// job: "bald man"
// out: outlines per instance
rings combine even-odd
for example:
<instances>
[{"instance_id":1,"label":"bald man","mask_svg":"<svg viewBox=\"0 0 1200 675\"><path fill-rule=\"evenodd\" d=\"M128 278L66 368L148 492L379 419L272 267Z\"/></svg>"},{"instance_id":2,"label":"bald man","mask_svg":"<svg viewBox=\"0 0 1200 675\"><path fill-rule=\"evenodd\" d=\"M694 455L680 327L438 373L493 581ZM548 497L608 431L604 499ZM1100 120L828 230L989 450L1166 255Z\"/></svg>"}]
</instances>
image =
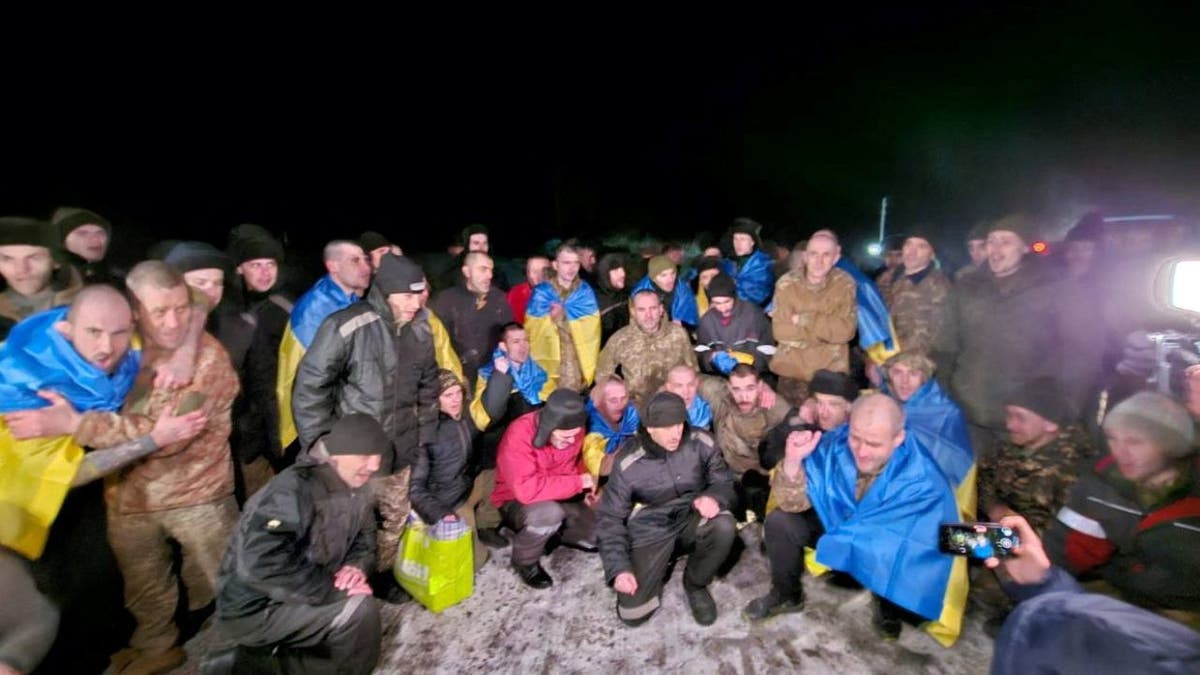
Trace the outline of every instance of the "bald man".
<instances>
[{"instance_id":1,"label":"bald man","mask_svg":"<svg viewBox=\"0 0 1200 675\"><path fill-rule=\"evenodd\" d=\"M775 288L772 332L779 346L770 363L770 370L779 376L779 393L794 406L801 406L807 397L809 384L815 373L822 369L842 373L849 373L849 345L857 330L856 282L848 273L835 267L842 253L836 235L828 230L819 230L809 238L805 253L805 267L782 276Z\"/></svg>"},{"instance_id":2,"label":"bald man","mask_svg":"<svg viewBox=\"0 0 1200 675\"><path fill-rule=\"evenodd\" d=\"M801 582L805 546L815 547L817 563L849 574L876 595L875 627L885 640L898 639L903 622L938 621L942 616L946 585L950 583L950 559L937 551L938 523L955 521L958 517L952 487L925 450L906 433L903 409L886 395L872 394L857 400L851 408L849 425L825 432L797 430L788 434L784 458L772 473L772 487L778 506L765 520L765 541L772 577L771 592L749 603L744 614L753 622L804 608L804 597ZM906 584L894 583L899 578L921 581ZM946 629L957 635L958 625Z\"/></svg>"},{"instance_id":3,"label":"bald man","mask_svg":"<svg viewBox=\"0 0 1200 675\"><path fill-rule=\"evenodd\" d=\"M23 448L38 447L38 454L47 452L46 446L20 446L12 439L47 436L37 428L37 408L43 398L70 401L82 409L119 407L138 372L139 355L129 353L132 325L131 307L122 294L104 284L84 287L69 305L35 315L15 327L11 338L0 350L0 371L6 374L0 389L0 411L14 410L4 416L12 436L0 439L0 443L13 443L19 457ZM77 593L70 583L55 588L55 601L39 594L23 557L35 561L49 579L76 567L79 552L93 550L95 544L75 539L80 508L73 508L66 524L53 530L48 555L43 556L47 533L39 535L36 527L25 528L17 518L0 535L0 645L0 672L31 672L53 643L57 630L58 602L71 607ZM70 487L82 485L122 468L162 447L193 437L206 424L203 410L187 414L160 416L148 433L120 444L86 453L71 479ZM53 513L44 514L55 520L66 490L57 491L47 479L40 494L43 500L58 499ZM9 468L37 480L45 467L35 462ZM10 503L9 508L22 509L22 505ZM38 438L31 443L46 443Z\"/></svg>"}]
</instances>

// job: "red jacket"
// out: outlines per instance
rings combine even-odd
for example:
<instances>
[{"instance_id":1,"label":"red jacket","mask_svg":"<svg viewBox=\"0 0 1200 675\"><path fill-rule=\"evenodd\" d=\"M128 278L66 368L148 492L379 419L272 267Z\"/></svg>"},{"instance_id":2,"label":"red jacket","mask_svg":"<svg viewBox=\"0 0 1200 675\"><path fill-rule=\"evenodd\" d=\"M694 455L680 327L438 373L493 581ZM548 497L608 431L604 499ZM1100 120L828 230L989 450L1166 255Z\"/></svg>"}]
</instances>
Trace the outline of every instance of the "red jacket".
<instances>
[{"instance_id":1,"label":"red jacket","mask_svg":"<svg viewBox=\"0 0 1200 675\"><path fill-rule=\"evenodd\" d=\"M508 426L497 448L496 484L490 501L498 507L514 499L522 504L565 500L582 493L581 474L587 473L582 458L583 433L578 434L574 442L567 449L557 450L549 442L544 448L534 448L532 442L537 428L538 410L521 416Z\"/></svg>"},{"instance_id":2,"label":"red jacket","mask_svg":"<svg viewBox=\"0 0 1200 675\"><path fill-rule=\"evenodd\" d=\"M514 286L507 292L507 300L512 310L513 315L516 322L524 324L525 320L526 309L532 292L532 288L528 282L524 282Z\"/></svg>"}]
</instances>

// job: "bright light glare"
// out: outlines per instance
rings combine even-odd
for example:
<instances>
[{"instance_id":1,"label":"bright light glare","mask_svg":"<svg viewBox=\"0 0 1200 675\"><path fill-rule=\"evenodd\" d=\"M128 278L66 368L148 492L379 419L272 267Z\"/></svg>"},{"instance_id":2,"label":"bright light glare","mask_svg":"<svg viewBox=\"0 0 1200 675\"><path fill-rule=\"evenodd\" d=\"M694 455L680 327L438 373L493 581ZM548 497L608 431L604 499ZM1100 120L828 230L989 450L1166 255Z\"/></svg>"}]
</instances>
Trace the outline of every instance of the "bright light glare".
<instances>
[{"instance_id":1,"label":"bright light glare","mask_svg":"<svg viewBox=\"0 0 1200 675\"><path fill-rule=\"evenodd\" d=\"M881 255L883 251L883 247L881 243L875 242L867 245L866 250L868 255L877 257Z\"/></svg>"},{"instance_id":2,"label":"bright light glare","mask_svg":"<svg viewBox=\"0 0 1200 675\"><path fill-rule=\"evenodd\" d=\"M1200 260L1192 260L1175 263L1171 276L1170 305L1177 309L1194 312L1200 312Z\"/></svg>"}]
</instances>

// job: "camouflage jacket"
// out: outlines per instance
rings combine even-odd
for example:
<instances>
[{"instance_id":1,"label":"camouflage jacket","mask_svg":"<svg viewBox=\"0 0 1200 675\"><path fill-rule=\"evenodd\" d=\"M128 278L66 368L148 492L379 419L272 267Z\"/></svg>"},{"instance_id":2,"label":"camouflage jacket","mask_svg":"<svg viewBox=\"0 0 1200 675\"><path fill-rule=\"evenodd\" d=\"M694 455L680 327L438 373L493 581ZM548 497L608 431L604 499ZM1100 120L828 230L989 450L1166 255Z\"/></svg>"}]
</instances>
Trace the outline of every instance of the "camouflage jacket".
<instances>
[{"instance_id":1,"label":"camouflage jacket","mask_svg":"<svg viewBox=\"0 0 1200 675\"><path fill-rule=\"evenodd\" d=\"M657 331L648 334L634 322L620 329L613 335L600 353L596 373L597 377L614 374L619 368L634 404L639 406L659 389L665 381L668 372L677 365L688 365L695 370L697 362L687 331L664 316Z\"/></svg>"},{"instance_id":2,"label":"camouflage jacket","mask_svg":"<svg viewBox=\"0 0 1200 675\"><path fill-rule=\"evenodd\" d=\"M742 413L729 393L726 379L708 376L702 376L701 395L713 406L713 425L718 443L728 466L739 480L746 471L753 470L767 476L760 462L760 445L770 431L787 416L790 406L781 396L777 397L774 406L770 408L756 407L750 414Z\"/></svg>"},{"instance_id":3,"label":"camouflage jacket","mask_svg":"<svg viewBox=\"0 0 1200 675\"><path fill-rule=\"evenodd\" d=\"M794 477L788 478L781 462L771 473L770 487L771 491L771 498L781 511L789 513L799 513L811 509L811 503L807 495L807 480L802 462Z\"/></svg>"},{"instance_id":4,"label":"camouflage jacket","mask_svg":"<svg viewBox=\"0 0 1200 675\"><path fill-rule=\"evenodd\" d=\"M887 304L901 346L905 351L914 350L929 353L934 343L941 324L945 304L951 289L950 282L940 269L929 268L915 275L904 275L902 266L892 273L883 275L879 281L879 288Z\"/></svg>"},{"instance_id":5,"label":"camouflage jacket","mask_svg":"<svg viewBox=\"0 0 1200 675\"><path fill-rule=\"evenodd\" d=\"M852 277L844 271L834 268L820 285L810 285L802 273L794 272L785 275L777 282L774 297L775 306L772 321L772 330L778 345L776 354L771 359L770 370L778 375L808 381L817 370L828 369L837 372L849 372L849 344L857 330L856 284Z\"/></svg>"},{"instance_id":6,"label":"camouflage jacket","mask_svg":"<svg viewBox=\"0 0 1200 675\"><path fill-rule=\"evenodd\" d=\"M978 486L980 513L984 515L994 506L1004 504L1025 517L1037 532L1043 532L1066 502L1068 494L1086 463L1097 453L1086 435L1075 425L1062 430L1058 436L1042 447L1030 450L1006 441L998 445L996 452L982 462L979 468Z\"/></svg>"}]
</instances>

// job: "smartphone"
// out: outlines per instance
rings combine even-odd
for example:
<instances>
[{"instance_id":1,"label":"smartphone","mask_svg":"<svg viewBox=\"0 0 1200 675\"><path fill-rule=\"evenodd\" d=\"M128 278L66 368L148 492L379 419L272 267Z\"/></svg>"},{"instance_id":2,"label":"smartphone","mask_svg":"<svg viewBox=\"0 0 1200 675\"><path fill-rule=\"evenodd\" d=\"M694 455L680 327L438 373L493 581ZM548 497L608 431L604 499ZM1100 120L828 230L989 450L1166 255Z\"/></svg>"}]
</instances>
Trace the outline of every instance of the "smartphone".
<instances>
[{"instance_id":1,"label":"smartphone","mask_svg":"<svg viewBox=\"0 0 1200 675\"><path fill-rule=\"evenodd\" d=\"M1004 558L1014 556L1013 550L1020 545L1019 537L1013 529L997 523L976 522L968 523L943 523L939 529L939 548L942 552L954 555L960 555L982 560L993 557Z\"/></svg>"},{"instance_id":2,"label":"smartphone","mask_svg":"<svg viewBox=\"0 0 1200 675\"><path fill-rule=\"evenodd\" d=\"M207 396L203 393L194 391L188 394L183 399L175 410L173 415L178 416L184 415L199 410L204 404Z\"/></svg>"}]
</instances>

